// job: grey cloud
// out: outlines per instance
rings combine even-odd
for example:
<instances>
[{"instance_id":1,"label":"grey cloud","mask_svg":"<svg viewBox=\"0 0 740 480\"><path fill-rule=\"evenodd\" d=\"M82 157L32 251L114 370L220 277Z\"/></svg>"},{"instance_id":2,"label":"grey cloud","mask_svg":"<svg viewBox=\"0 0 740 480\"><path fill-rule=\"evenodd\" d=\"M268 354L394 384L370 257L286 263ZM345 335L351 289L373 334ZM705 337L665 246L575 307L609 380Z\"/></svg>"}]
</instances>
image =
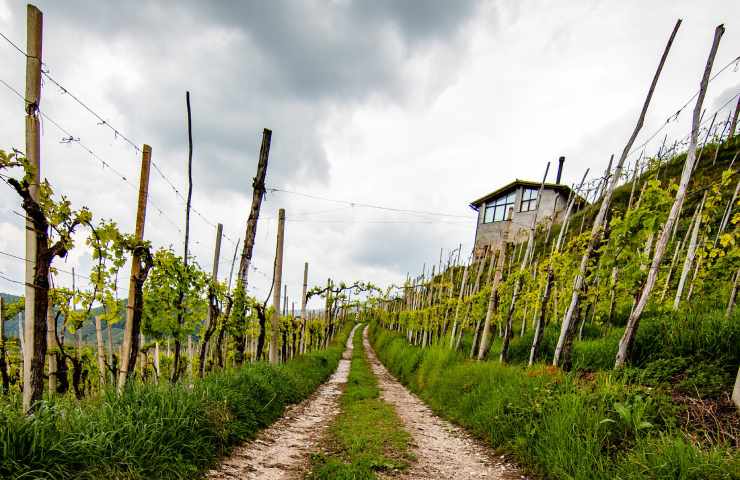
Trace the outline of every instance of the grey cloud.
<instances>
[{"instance_id":1,"label":"grey cloud","mask_svg":"<svg viewBox=\"0 0 740 480\"><path fill-rule=\"evenodd\" d=\"M401 272L417 272L425 262L428 266L438 260L440 248L444 247L445 251L454 248L458 245L440 245L436 243L436 239L443 238L456 238L462 232L458 231L441 233L442 227L435 225L426 225L397 223L399 224L367 224L361 234L356 237L360 240L353 246L351 260L358 263L371 265ZM471 223L470 236L474 230L475 225Z\"/></svg>"},{"instance_id":2,"label":"grey cloud","mask_svg":"<svg viewBox=\"0 0 740 480\"><path fill-rule=\"evenodd\" d=\"M375 95L392 102L403 102L414 90L404 76L405 60L427 48L441 44L457 52L441 59L449 63L464 55L463 28L480 4L472 0L453 2L438 0L431 2L404 1L294 2L290 1L119 3L80 0L62 2L42 1L48 35L85 32L83 41L97 41L112 45L114 54L125 52L145 82L133 92L120 81L112 80L105 94L128 118L132 138L153 144L157 160L169 171L183 171L186 145L184 90L191 90L193 101L197 177L202 186L244 192L255 169L262 127L274 129L269 177L273 184L300 183L325 183L330 179L329 163L318 131L333 107L352 105ZM67 65L51 65L62 79ZM57 37L54 42L71 43L64 50L74 51L73 42ZM18 5L15 12L19 19L24 14ZM439 91L446 85L433 85Z\"/></svg>"}]
</instances>

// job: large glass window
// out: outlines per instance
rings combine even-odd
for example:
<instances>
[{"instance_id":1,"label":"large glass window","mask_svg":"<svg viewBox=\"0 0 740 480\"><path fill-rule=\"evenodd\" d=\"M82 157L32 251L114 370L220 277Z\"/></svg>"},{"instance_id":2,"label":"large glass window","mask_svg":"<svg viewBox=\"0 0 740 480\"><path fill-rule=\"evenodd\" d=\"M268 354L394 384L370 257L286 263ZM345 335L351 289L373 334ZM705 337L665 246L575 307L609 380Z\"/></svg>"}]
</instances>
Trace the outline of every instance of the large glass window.
<instances>
[{"instance_id":1,"label":"large glass window","mask_svg":"<svg viewBox=\"0 0 740 480\"><path fill-rule=\"evenodd\" d=\"M500 197L486 204L484 215L484 223L488 223L502 221L506 219L507 213L509 208L514 206L515 196L515 190L510 193Z\"/></svg>"},{"instance_id":2,"label":"large glass window","mask_svg":"<svg viewBox=\"0 0 740 480\"><path fill-rule=\"evenodd\" d=\"M525 188L523 192L520 209L521 212L526 212L534 210L536 206L538 191L537 189Z\"/></svg>"}]
</instances>

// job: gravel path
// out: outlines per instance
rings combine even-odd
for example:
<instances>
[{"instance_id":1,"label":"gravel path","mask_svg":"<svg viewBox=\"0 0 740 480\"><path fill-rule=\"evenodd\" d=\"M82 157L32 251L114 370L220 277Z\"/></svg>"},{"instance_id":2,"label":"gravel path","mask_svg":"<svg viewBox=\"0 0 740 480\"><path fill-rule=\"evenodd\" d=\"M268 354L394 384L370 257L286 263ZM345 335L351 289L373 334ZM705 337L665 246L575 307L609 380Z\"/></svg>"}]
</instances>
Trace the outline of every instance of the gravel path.
<instances>
[{"instance_id":1,"label":"gravel path","mask_svg":"<svg viewBox=\"0 0 740 480\"><path fill-rule=\"evenodd\" d=\"M464 480L471 479L489 479L506 480L526 478L513 465L506 463L502 457L495 455L491 449L472 437L460 428L438 417L420 400L396 380L379 361L368 340L367 327L363 333L365 349L373 371L378 378L382 399L394 406L406 429L413 437L413 452L418 460L411 467L397 478L406 479Z\"/></svg>"},{"instance_id":2,"label":"gravel path","mask_svg":"<svg viewBox=\"0 0 740 480\"><path fill-rule=\"evenodd\" d=\"M312 396L300 403L289 407L283 417L264 430L253 440L235 449L230 457L221 462L218 468L207 473L207 479L255 479L266 480L299 479L303 477L309 466L309 454L314 451L330 422L339 412L338 399L342 392L342 387L347 381L352 353L353 329L348 339L346 349L336 371L327 382L320 386Z\"/></svg>"}]
</instances>

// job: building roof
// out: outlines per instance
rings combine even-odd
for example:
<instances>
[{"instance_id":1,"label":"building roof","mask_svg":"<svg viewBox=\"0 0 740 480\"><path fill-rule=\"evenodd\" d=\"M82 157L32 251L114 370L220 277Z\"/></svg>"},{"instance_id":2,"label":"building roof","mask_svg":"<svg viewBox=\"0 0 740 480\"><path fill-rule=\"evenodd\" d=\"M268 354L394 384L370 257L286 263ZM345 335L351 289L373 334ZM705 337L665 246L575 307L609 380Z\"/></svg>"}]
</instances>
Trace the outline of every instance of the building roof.
<instances>
[{"instance_id":1,"label":"building roof","mask_svg":"<svg viewBox=\"0 0 740 480\"><path fill-rule=\"evenodd\" d=\"M480 205L499 196L503 193L513 188L521 186L536 188L540 188L541 182L516 179L515 180L504 186L470 203L470 207L476 211L478 211ZM559 191L567 195L571 192L571 188L567 185L563 184L549 183L545 183L543 188Z\"/></svg>"}]
</instances>

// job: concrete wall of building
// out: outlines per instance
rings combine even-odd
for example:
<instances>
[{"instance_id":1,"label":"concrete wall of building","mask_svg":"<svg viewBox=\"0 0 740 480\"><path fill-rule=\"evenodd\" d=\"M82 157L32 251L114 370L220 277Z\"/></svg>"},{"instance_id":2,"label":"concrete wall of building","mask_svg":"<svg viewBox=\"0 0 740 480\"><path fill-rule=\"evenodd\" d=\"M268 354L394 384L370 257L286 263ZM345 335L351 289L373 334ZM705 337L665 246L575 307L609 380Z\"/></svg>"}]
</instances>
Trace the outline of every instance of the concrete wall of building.
<instances>
[{"instance_id":1,"label":"concrete wall of building","mask_svg":"<svg viewBox=\"0 0 740 480\"><path fill-rule=\"evenodd\" d=\"M485 212L485 205L481 205L479 209L474 251L476 257L482 256L488 248L497 249L503 241L517 243L526 240L528 231L535 213L534 210L526 212L520 212L523 187L519 185L516 189L515 201L511 220L488 223L483 223ZM562 220L562 215L566 207L567 197L560 192L550 189L543 189L538 218L538 224L551 221L558 222Z\"/></svg>"}]
</instances>

